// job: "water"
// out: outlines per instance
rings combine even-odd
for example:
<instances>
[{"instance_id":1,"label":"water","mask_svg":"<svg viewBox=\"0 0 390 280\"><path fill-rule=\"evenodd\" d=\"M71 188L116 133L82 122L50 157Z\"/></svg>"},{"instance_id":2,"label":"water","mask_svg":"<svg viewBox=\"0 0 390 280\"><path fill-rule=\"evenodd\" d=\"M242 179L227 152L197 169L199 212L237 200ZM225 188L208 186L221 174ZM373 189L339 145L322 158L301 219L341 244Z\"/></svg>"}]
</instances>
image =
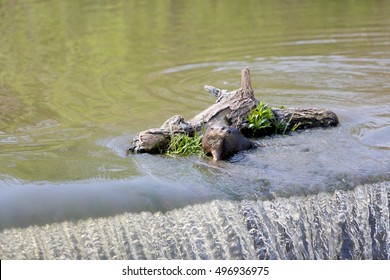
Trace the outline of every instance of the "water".
<instances>
[{"instance_id":1,"label":"water","mask_svg":"<svg viewBox=\"0 0 390 280\"><path fill-rule=\"evenodd\" d=\"M351 196L365 184L375 191L377 182L390 181L390 5L385 1L240 1L114 1L67 1L61 4L54 1L1 1L0 6L0 227L0 257L13 258L245 258L388 258L388 245L357 254L335 247L315 243L303 253L286 253L281 248L281 238L265 249L255 243L257 236L241 222L247 218L246 211L238 211L245 203L261 205L285 199L289 205L313 196L332 196L344 191L347 208L355 205ZM214 98L201 89L207 84L231 90L240 87L240 69L250 67L253 87L257 98L275 106L317 107L331 109L339 116L340 124L337 128L306 131L287 136L258 139L266 147L237 155L227 162L214 163L199 157L180 158L146 155L125 155L124 148L138 131L161 125L165 119L179 113L188 119L215 102ZM197 229L210 227L219 245L213 245L219 253L211 253L209 245L197 249L197 233L181 232L179 226L169 235L189 248L178 248L176 253L158 253L152 248L178 245L170 239L142 249L140 254L124 252L93 254L89 256L70 241L69 252L62 252L57 240L47 241L58 252L46 255L44 249L16 249L12 252L5 248L20 241L8 240L8 231L33 232L31 236L50 234L53 226L59 232L70 225L77 232L79 225L88 229L88 221L105 221L112 223L122 215L128 220L160 218L152 237L157 238L162 223L181 225L192 224L184 219L194 211L217 211L218 223L209 226L211 218L195 215ZM373 234L378 214L365 218L355 220L359 227L351 244L366 244L369 226ZM224 228L212 229L227 219L234 235L225 234ZM299 231L294 242L309 242L310 237ZM228 246L231 235L241 244L233 249ZM320 212L318 220L338 214ZM255 210L257 217L267 216L267 210ZM380 205L385 209L390 200L382 199ZM300 227L314 227L311 222L301 223ZM386 218L380 227L388 229ZM301 211L291 206L292 211Z\"/></svg>"},{"instance_id":2,"label":"water","mask_svg":"<svg viewBox=\"0 0 390 280\"><path fill-rule=\"evenodd\" d=\"M214 200L209 203L197 204L163 213L143 212L139 214L127 213L107 218L89 219L50 224L43 227L33 226L23 229L5 229L0 236L1 244L0 251L2 259L169 259L390 259L389 214L390 183L359 186L353 191L336 190L334 194L322 193L305 197L280 198L270 201L253 200L231 201Z\"/></svg>"}]
</instances>

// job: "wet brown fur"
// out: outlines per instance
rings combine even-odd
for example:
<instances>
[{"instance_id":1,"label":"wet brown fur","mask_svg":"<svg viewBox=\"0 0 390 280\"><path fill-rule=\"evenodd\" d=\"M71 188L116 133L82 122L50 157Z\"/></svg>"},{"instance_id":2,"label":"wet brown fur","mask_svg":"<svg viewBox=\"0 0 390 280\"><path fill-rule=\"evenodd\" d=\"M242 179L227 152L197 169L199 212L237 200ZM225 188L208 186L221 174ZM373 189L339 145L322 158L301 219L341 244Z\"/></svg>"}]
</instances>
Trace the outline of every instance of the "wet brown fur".
<instances>
[{"instance_id":1,"label":"wet brown fur","mask_svg":"<svg viewBox=\"0 0 390 280\"><path fill-rule=\"evenodd\" d=\"M206 155L212 155L215 161L225 159L240 151L249 149L255 147L255 144L248 139L239 131L235 128L230 127L225 125L215 125L208 128L205 133L202 140L202 147Z\"/></svg>"}]
</instances>

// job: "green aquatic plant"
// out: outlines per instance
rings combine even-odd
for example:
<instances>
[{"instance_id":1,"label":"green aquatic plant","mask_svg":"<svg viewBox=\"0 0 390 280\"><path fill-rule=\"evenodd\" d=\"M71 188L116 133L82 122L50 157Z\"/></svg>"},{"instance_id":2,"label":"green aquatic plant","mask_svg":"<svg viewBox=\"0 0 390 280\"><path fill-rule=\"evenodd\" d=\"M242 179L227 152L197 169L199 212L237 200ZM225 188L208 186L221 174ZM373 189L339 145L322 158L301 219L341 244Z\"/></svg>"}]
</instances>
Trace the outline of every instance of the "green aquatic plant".
<instances>
[{"instance_id":1,"label":"green aquatic plant","mask_svg":"<svg viewBox=\"0 0 390 280\"><path fill-rule=\"evenodd\" d=\"M250 113L248 116L248 120L249 124L248 128L252 130L254 135L255 134L262 130L269 128L273 126L273 123L274 115L270 107L265 104L262 100Z\"/></svg>"},{"instance_id":2,"label":"green aquatic plant","mask_svg":"<svg viewBox=\"0 0 390 280\"><path fill-rule=\"evenodd\" d=\"M302 124L297 122L290 130L291 121L293 117L294 113L291 116L288 121L282 119L275 116L270 106L266 105L262 100L250 113L248 116L248 120L249 124L248 128L252 130L254 136L260 134L259 132L266 130L271 133L274 132L274 133L283 135L290 131L294 131ZM281 105L281 109L285 109L285 107Z\"/></svg>"},{"instance_id":3,"label":"green aquatic plant","mask_svg":"<svg viewBox=\"0 0 390 280\"><path fill-rule=\"evenodd\" d=\"M294 131L297 129L299 129L297 128L301 125L300 121L299 123L296 123L291 130Z\"/></svg>"},{"instance_id":4,"label":"green aquatic plant","mask_svg":"<svg viewBox=\"0 0 390 280\"><path fill-rule=\"evenodd\" d=\"M276 117L273 121L273 124L275 128L275 133L278 134L284 135L286 132L289 125L290 124L286 122L281 119L277 118Z\"/></svg>"},{"instance_id":5,"label":"green aquatic plant","mask_svg":"<svg viewBox=\"0 0 390 280\"><path fill-rule=\"evenodd\" d=\"M273 120L273 124L275 128L275 133L278 134L285 135L288 130L289 126L290 128L291 121L293 117L294 113L293 113L287 122L283 120L278 118L274 118ZM295 131L301 124L302 123L296 123L291 129L291 131Z\"/></svg>"},{"instance_id":6,"label":"green aquatic plant","mask_svg":"<svg viewBox=\"0 0 390 280\"><path fill-rule=\"evenodd\" d=\"M202 154L202 139L203 135L195 133L194 137L187 134L181 134L171 135L170 143L168 147L167 154L173 156L187 156L193 154L203 155Z\"/></svg>"}]
</instances>

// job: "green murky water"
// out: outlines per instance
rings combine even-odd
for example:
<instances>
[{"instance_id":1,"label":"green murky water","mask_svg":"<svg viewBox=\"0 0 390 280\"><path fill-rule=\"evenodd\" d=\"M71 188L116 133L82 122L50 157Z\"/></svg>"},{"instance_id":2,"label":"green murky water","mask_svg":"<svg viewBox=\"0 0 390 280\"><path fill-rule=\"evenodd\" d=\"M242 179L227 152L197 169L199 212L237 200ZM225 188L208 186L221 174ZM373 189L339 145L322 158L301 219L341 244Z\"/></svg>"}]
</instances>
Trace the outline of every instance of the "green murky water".
<instances>
[{"instance_id":1,"label":"green murky water","mask_svg":"<svg viewBox=\"0 0 390 280\"><path fill-rule=\"evenodd\" d=\"M349 188L361 183L382 181L390 178L390 3L385 1L87 1L0 1L0 228L107 215L123 212L168 210L216 198L231 199L259 199L331 191L338 188ZM255 97L275 106L323 107L334 110L340 117L340 126L334 129L308 131L291 136L261 139L268 147L240 155L229 162L213 165L206 159L141 155L125 156L124 149L128 141L139 131L161 125L164 120L176 114L189 118L214 103L215 99L202 90L204 84L230 89L239 88L240 69L250 66Z\"/></svg>"}]
</instances>

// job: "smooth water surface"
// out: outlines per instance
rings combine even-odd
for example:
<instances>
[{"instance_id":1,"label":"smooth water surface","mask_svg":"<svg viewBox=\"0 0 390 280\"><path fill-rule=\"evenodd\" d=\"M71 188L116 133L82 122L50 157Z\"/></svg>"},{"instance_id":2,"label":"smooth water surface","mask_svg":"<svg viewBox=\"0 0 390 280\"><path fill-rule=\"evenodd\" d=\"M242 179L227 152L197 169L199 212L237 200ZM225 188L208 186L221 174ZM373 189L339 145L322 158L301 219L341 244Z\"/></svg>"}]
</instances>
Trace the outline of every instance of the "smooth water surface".
<instances>
[{"instance_id":1,"label":"smooth water surface","mask_svg":"<svg viewBox=\"0 0 390 280\"><path fill-rule=\"evenodd\" d=\"M139 1L31 1L0 1L0 228L22 227L57 222L107 216L123 213L170 211L191 205L219 200L228 201L261 201L282 197L300 196L352 189L358 185L390 180L390 3L386 1ZM286 136L257 139L266 147L236 155L230 161L214 163L204 157L177 158L159 155L125 155L125 147L138 131L158 127L169 117L179 114L188 119L215 102L214 98L201 89L206 84L231 90L240 87L240 70L249 66L256 97L274 106L313 107L332 109L339 117L340 125L336 128L305 131Z\"/></svg>"}]
</instances>

